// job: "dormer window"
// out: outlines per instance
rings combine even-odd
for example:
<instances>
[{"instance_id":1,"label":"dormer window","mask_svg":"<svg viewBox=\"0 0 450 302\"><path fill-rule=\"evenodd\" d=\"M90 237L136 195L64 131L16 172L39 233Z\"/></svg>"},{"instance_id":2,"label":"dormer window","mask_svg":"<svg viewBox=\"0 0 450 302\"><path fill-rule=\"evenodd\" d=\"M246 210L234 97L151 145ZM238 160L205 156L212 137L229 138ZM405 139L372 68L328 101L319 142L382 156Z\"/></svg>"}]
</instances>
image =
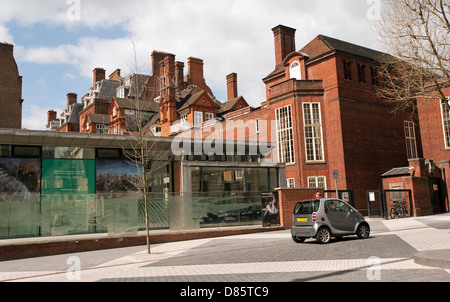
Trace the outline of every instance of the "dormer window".
<instances>
[{"instance_id":1,"label":"dormer window","mask_svg":"<svg viewBox=\"0 0 450 302\"><path fill-rule=\"evenodd\" d=\"M290 76L291 80L293 78L297 80L301 80L301 70L300 63L297 61L295 61L291 64L290 69Z\"/></svg>"},{"instance_id":2,"label":"dormer window","mask_svg":"<svg viewBox=\"0 0 450 302\"><path fill-rule=\"evenodd\" d=\"M125 88L123 87L119 87L116 92L116 96L120 98L124 98L125 96Z\"/></svg>"},{"instance_id":3,"label":"dormer window","mask_svg":"<svg viewBox=\"0 0 450 302\"><path fill-rule=\"evenodd\" d=\"M117 108L115 105L113 108L113 117L116 117L117 115Z\"/></svg>"}]
</instances>

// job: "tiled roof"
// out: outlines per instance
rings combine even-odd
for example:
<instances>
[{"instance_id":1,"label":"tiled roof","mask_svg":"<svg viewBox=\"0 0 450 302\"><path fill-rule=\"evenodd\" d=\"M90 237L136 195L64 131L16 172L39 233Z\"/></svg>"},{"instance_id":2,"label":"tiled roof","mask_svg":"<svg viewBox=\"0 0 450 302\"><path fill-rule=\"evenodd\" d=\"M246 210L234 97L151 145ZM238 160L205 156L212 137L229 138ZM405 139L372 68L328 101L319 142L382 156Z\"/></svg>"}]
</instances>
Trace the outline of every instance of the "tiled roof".
<instances>
[{"instance_id":1,"label":"tiled roof","mask_svg":"<svg viewBox=\"0 0 450 302\"><path fill-rule=\"evenodd\" d=\"M372 49L347 42L334 38L323 35L318 35L318 36L302 48L300 52L305 54L310 58L306 61L311 61L324 55L335 51L365 58L370 60L377 61L381 61L384 56L388 56L388 54ZM280 73L281 75L284 71L284 66L277 66L271 73L264 78L265 79L271 78ZM317 41L322 42L317 44Z\"/></svg>"},{"instance_id":2,"label":"tiled roof","mask_svg":"<svg viewBox=\"0 0 450 302\"><path fill-rule=\"evenodd\" d=\"M372 49L362 46L347 42L334 38L323 35L318 35L315 39L322 41L328 49L328 51L336 51L358 56L377 61L381 60L382 57L386 55L385 53ZM320 56L327 53L326 49L318 47L311 47L311 42L300 51L307 53L310 58L310 60Z\"/></svg>"},{"instance_id":3,"label":"tiled roof","mask_svg":"<svg viewBox=\"0 0 450 302\"><path fill-rule=\"evenodd\" d=\"M127 109L137 110L138 109L145 111L148 111L155 112L159 111L159 104L154 102L137 100L125 98L114 97L114 99L119 106L120 108Z\"/></svg>"},{"instance_id":4,"label":"tiled roof","mask_svg":"<svg viewBox=\"0 0 450 302\"><path fill-rule=\"evenodd\" d=\"M80 103L76 103L71 105L71 113L68 122L69 123L79 124L79 113L84 109L84 105Z\"/></svg>"},{"instance_id":5,"label":"tiled roof","mask_svg":"<svg viewBox=\"0 0 450 302\"><path fill-rule=\"evenodd\" d=\"M112 99L116 94L116 89L120 86L120 82L105 79L101 81L99 90L99 94L97 98L103 100L111 101Z\"/></svg>"},{"instance_id":6,"label":"tiled roof","mask_svg":"<svg viewBox=\"0 0 450 302\"><path fill-rule=\"evenodd\" d=\"M188 99L187 97L183 104L178 110L179 111L181 111L187 108L191 105L195 103L205 91L203 90L202 90L195 92L193 90L193 93L188 95Z\"/></svg>"},{"instance_id":7,"label":"tiled roof","mask_svg":"<svg viewBox=\"0 0 450 302\"><path fill-rule=\"evenodd\" d=\"M239 96L222 104L222 105L218 113L223 113L229 111L240 99L244 99L243 98L242 96Z\"/></svg>"},{"instance_id":8,"label":"tiled roof","mask_svg":"<svg viewBox=\"0 0 450 302\"><path fill-rule=\"evenodd\" d=\"M91 122L91 123L100 124L108 124L110 123L110 119L109 115L105 114L100 114L91 113L87 114L88 118Z\"/></svg>"}]
</instances>

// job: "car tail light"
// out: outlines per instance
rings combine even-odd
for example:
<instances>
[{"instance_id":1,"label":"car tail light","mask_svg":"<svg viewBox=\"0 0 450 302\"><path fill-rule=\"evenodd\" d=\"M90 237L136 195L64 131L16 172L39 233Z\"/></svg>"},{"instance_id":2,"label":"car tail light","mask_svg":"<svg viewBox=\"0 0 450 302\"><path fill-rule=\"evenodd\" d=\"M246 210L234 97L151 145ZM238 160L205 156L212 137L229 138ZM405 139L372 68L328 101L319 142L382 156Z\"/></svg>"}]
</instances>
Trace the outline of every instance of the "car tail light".
<instances>
[{"instance_id":1,"label":"car tail light","mask_svg":"<svg viewBox=\"0 0 450 302\"><path fill-rule=\"evenodd\" d=\"M312 214L312 221L315 222L316 222L316 214L314 211Z\"/></svg>"}]
</instances>

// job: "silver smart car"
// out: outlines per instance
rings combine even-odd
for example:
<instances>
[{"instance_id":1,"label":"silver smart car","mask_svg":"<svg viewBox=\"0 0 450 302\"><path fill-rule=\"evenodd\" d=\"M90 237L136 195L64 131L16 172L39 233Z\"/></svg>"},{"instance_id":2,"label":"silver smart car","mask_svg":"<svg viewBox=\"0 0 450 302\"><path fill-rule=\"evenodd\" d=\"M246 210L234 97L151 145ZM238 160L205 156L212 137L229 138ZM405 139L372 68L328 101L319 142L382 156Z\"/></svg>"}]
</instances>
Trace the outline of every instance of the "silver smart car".
<instances>
[{"instance_id":1,"label":"silver smart car","mask_svg":"<svg viewBox=\"0 0 450 302\"><path fill-rule=\"evenodd\" d=\"M370 233L370 227L361 214L355 209L340 199L328 198L308 200L299 202L295 205L293 213L293 225L291 229L292 238L295 242L300 243L304 242L308 238L315 238L320 243L328 243L332 237L339 238L346 235L352 235L356 234L360 239L368 238Z\"/></svg>"}]
</instances>

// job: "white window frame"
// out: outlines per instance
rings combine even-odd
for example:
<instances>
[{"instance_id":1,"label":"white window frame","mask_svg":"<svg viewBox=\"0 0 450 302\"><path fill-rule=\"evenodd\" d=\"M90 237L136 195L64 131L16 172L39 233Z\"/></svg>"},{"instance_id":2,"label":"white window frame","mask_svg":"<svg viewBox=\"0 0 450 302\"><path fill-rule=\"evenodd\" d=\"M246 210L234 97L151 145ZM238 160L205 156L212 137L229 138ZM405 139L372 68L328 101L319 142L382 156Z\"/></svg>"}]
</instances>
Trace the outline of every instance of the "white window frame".
<instances>
[{"instance_id":1,"label":"white window frame","mask_svg":"<svg viewBox=\"0 0 450 302\"><path fill-rule=\"evenodd\" d=\"M205 121L213 120L214 118L214 114L212 113L206 112L205 115Z\"/></svg>"},{"instance_id":2,"label":"white window frame","mask_svg":"<svg viewBox=\"0 0 450 302\"><path fill-rule=\"evenodd\" d=\"M301 67L300 62L296 61L294 61L290 66L290 76L291 80L293 78L297 80L301 80L302 79L301 72ZM294 65L295 63L295 67Z\"/></svg>"},{"instance_id":3,"label":"white window frame","mask_svg":"<svg viewBox=\"0 0 450 302\"><path fill-rule=\"evenodd\" d=\"M441 102L440 108L441 106L441 115L443 131L443 135L445 147L445 149L450 149L450 109L448 105L450 104L450 97L447 97L447 104Z\"/></svg>"},{"instance_id":4,"label":"white window frame","mask_svg":"<svg viewBox=\"0 0 450 302\"><path fill-rule=\"evenodd\" d=\"M323 134L322 125L321 108L320 103L316 102L308 103L302 103L303 111L304 134L305 138L305 148L306 162L324 162L324 153Z\"/></svg>"},{"instance_id":5,"label":"white window frame","mask_svg":"<svg viewBox=\"0 0 450 302\"><path fill-rule=\"evenodd\" d=\"M288 188L294 188L295 186L295 178L288 178L287 180L287 184Z\"/></svg>"},{"instance_id":6,"label":"white window frame","mask_svg":"<svg viewBox=\"0 0 450 302\"><path fill-rule=\"evenodd\" d=\"M203 112L199 111L195 111L194 114L194 126L201 125L203 122Z\"/></svg>"},{"instance_id":7,"label":"white window frame","mask_svg":"<svg viewBox=\"0 0 450 302\"><path fill-rule=\"evenodd\" d=\"M407 153L407 158L409 159L413 159L418 157L417 148L416 138L415 131L415 127L414 122L410 121L404 121L405 136Z\"/></svg>"},{"instance_id":8,"label":"white window frame","mask_svg":"<svg viewBox=\"0 0 450 302\"><path fill-rule=\"evenodd\" d=\"M275 110L277 134L278 157L279 163L294 164L295 162L295 155L293 127L291 104L283 107L278 108Z\"/></svg>"},{"instance_id":9,"label":"white window frame","mask_svg":"<svg viewBox=\"0 0 450 302\"><path fill-rule=\"evenodd\" d=\"M308 178L307 176L308 186L310 188L320 188L327 189L326 176L309 176ZM320 186L320 184L323 184L323 186Z\"/></svg>"}]
</instances>

